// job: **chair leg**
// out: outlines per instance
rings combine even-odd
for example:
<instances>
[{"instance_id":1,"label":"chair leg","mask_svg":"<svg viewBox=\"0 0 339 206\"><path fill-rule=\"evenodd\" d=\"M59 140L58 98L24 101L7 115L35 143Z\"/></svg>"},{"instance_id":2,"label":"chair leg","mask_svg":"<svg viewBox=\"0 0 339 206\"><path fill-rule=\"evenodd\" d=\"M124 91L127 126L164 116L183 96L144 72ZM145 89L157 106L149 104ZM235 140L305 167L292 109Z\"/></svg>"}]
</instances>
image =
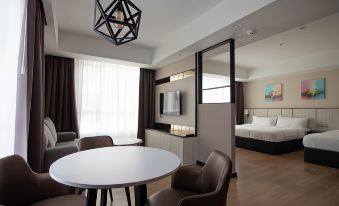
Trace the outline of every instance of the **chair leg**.
<instances>
[{"instance_id":1,"label":"chair leg","mask_svg":"<svg viewBox=\"0 0 339 206\"><path fill-rule=\"evenodd\" d=\"M126 196L127 198L128 206L131 206L131 202L130 193L129 187L125 187Z\"/></svg>"},{"instance_id":2,"label":"chair leg","mask_svg":"<svg viewBox=\"0 0 339 206\"><path fill-rule=\"evenodd\" d=\"M111 202L113 202L113 198L112 189L109 189L109 193Z\"/></svg>"}]
</instances>

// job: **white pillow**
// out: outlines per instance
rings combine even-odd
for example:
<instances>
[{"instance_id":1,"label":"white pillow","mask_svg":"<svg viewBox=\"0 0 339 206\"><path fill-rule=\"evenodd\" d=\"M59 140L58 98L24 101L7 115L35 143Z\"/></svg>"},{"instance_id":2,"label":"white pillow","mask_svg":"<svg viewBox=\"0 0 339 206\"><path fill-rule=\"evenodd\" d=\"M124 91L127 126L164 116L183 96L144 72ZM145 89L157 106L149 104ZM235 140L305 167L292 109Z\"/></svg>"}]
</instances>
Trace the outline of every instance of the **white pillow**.
<instances>
[{"instance_id":1,"label":"white pillow","mask_svg":"<svg viewBox=\"0 0 339 206\"><path fill-rule=\"evenodd\" d=\"M286 127L297 128L308 129L308 118L301 118L283 117L279 116L277 122L276 127Z\"/></svg>"},{"instance_id":2,"label":"white pillow","mask_svg":"<svg viewBox=\"0 0 339 206\"><path fill-rule=\"evenodd\" d=\"M253 116L253 118L252 125L259 126L275 126L277 119L276 117L261 117Z\"/></svg>"}]
</instances>

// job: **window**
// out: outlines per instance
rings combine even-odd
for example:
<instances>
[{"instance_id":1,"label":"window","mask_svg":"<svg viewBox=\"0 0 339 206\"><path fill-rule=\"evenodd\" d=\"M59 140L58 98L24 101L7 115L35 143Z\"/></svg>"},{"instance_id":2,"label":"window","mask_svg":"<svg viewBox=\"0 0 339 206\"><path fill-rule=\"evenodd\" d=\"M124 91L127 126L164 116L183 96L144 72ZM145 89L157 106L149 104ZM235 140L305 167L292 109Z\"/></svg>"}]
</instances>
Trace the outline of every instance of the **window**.
<instances>
[{"instance_id":1,"label":"window","mask_svg":"<svg viewBox=\"0 0 339 206\"><path fill-rule=\"evenodd\" d=\"M217 75L213 74L203 73L203 103L221 103L230 102L230 78L225 76Z\"/></svg>"},{"instance_id":2,"label":"window","mask_svg":"<svg viewBox=\"0 0 339 206\"><path fill-rule=\"evenodd\" d=\"M26 121L26 88L25 61L26 19L26 0L16 0L4 1L0 1L0 12L1 16L0 21L0 37L1 41L0 46L0 74L1 78L0 83L0 158L11 155L15 153L26 157L27 142Z\"/></svg>"},{"instance_id":3,"label":"window","mask_svg":"<svg viewBox=\"0 0 339 206\"><path fill-rule=\"evenodd\" d=\"M84 60L79 60L75 59L75 64L76 96L80 133L80 137L98 135L108 135L114 138L125 138L123 137L133 138L137 138L138 118L139 82L140 68L135 67Z\"/></svg>"}]
</instances>

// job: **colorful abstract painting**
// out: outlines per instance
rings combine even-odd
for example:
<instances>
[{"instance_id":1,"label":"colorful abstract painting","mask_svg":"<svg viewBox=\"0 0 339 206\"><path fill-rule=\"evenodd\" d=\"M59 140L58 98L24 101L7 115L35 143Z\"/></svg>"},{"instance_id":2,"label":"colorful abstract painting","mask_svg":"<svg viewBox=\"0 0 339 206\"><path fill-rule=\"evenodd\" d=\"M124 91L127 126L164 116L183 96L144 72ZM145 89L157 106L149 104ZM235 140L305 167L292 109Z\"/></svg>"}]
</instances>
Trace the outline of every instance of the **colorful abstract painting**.
<instances>
[{"instance_id":1,"label":"colorful abstract painting","mask_svg":"<svg viewBox=\"0 0 339 206\"><path fill-rule=\"evenodd\" d=\"M282 84L270 84L265 87L265 101L267 102L278 101L282 101L283 97L282 92Z\"/></svg>"},{"instance_id":2,"label":"colorful abstract painting","mask_svg":"<svg viewBox=\"0 0 339 206\"><path fill-rule=\"evenodd\" d=\"M301 98L304 99L325 99L325 79L316 79L314 80L305 80L301 81Z\"/></svg>"}]
</instances>

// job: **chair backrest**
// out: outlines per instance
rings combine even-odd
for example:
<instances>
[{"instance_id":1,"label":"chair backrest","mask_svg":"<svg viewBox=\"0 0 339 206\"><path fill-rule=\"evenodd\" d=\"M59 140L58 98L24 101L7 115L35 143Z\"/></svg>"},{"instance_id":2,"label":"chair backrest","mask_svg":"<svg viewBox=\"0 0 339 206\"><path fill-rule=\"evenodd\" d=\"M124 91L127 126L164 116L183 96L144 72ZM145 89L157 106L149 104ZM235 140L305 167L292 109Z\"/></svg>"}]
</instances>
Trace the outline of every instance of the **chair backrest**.
<instances>
[{"instance_id":1,"label":"chair backrest","mask_svg":"<svg viewBox=\"0 0 339 206\"><path fill-rule=\"evenodd\" d=\"M82 151L92 149L105 147L109 147L113 146L113 141L111 137L109 136L94 136L92 137L85 137L80 139L79 142L79 151Z\"/></svg>"},{"instance_id":2,"label":"chair backrest","mask_svg":"<svg viewBox=\"0 0 339 206\"><path fill-rule=\"evenodd\" d=\"M35 184L35 174L30 168L23 158L17 155L14 155L0 159L0 205L26 205L37 200L35 195L33 190L32 192L31 186Z\"/></svg>"},{"instance_id":3,"label":"chair backrest","mask_svg":"<svg viewBox=\"0 0 339 206\"><path fill-rule=\"evenodd\" d=\"M45 147L55 147L55 145L57 141L57 133L53 122L49 117L45 117L44 120L44 133L45 143Z\"/></svg>"},{"instance_id":4,"label":"chair backrest","mask_svg":"<svg viewBox=\"0 0 339 206\"><path fill-rule=\"evenodd\" d=\"M213 151L209 157L205 165L202 170L201 177L201 183L200 188L202 193L216 192L220 194L221 195L217 197L222 199L219 201L226 201L229 183L231 178L232 167L232 163L229 157L225 154L219 151Z\"/></svg>"}]
</instances>

